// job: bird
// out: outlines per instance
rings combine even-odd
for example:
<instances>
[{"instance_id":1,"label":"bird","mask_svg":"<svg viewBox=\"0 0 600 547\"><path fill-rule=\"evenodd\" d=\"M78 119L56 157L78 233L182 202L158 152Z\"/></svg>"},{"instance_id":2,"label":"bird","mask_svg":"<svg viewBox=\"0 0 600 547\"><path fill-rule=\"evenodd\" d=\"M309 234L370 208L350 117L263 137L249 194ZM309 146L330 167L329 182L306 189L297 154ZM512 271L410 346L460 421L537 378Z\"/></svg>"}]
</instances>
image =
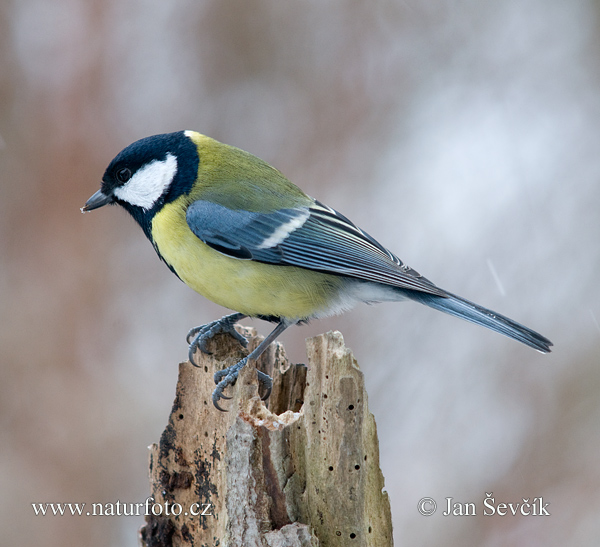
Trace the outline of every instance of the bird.
<instances>
[{"instance_id":1,"label":"bird","mask_svg":"<svg viewBox=\"0 0 600 547\"><path fill-rule=\"evenodd\" d=\"M207 341L218 333L229 333L245 347L248 340L235 330L235 324L248 316L276 323L275 329L249 355L235 364L215 373L214 407L223 411L219 401L230 398L223 391L235 383L240 370L251 360L256 360L282 332L293 325L345 312L358 304L410 300L485 327L514 339L543 353L549 353L553 344L549 339L509 318L440 288L403 262L394 254L343 215L306 194L279 171L254 155L191 130L186 130L142 138L126 147L111 161L103 175L100 189L89 198L81 211L85 213L110 204L119 204L138 222L160 258L179 279L204 297L234 312L208 324L191 329L187 336L189 361L196 366L195 355L198 350L208 353ZM272 384L270 376L258 371L258 378L269 396Z\"/></svg>"}]
</instances>

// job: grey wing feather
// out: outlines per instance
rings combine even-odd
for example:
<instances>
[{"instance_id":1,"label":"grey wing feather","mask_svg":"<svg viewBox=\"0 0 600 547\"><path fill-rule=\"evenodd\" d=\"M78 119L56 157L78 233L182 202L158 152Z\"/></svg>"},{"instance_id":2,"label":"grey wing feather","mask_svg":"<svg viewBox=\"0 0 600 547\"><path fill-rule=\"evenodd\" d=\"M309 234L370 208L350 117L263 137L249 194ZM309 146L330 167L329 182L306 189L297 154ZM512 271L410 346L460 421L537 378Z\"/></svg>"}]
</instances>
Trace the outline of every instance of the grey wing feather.
<instances>
[{"instance_id":1,"label":"grey wing feather","mask_svg":"<svg viewBox=\"0 0 600 547\"><path fill-rule=\"evenodd\" d=\"M407 266L397 257L342 215L316 201L311 207L283 209L268 213L260 213L229 209L211 202L199 200L189 206L186 217L188 224L195 235L205 243L221 253L240 259L249 259L270 264L291 265L332 274L346 276L442 296L447 293Z\"/></svg>"}]
</instances>

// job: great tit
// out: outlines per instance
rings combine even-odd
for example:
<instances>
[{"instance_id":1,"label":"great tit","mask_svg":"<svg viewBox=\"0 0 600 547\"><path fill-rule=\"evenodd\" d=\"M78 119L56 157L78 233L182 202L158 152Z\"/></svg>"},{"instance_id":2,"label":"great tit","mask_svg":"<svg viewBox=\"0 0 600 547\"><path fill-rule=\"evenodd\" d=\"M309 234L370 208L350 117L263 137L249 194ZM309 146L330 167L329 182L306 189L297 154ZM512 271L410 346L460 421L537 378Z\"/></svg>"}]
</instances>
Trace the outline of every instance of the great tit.
<instances>
[{"instance_id":1,"label":"great tit","mask_svg":"<svg viewBox=\"0 0 600 547\"><path fill-rule=\"evenodd\" d=\"M244 347L248 341L233 328L235 323L248 315L278 323L275 328L256 349L240 362L215 374L214 406L221 410L219 402L226 387L234 384L240 369L251 359L255 359L289 326L311 319L341 313L360 303L412 300L496 331L545 353L550 352L551 341L517 322L441 289L411 268L343 215L307 195L269 164L251 154L193 131L182 131L143 138L126 147L112 161L104 173L100 190L89 198L82 213L116 202L127 210L140 225L159 256L184 283L212 301L237 312L192 330L188 335L190 361L195 364L194 355L197 350L206 351L206 341L217 333L231 333ZM259 378L269 393L271 382L267 375L259 372Z\"/></svg>"}]
</instances>

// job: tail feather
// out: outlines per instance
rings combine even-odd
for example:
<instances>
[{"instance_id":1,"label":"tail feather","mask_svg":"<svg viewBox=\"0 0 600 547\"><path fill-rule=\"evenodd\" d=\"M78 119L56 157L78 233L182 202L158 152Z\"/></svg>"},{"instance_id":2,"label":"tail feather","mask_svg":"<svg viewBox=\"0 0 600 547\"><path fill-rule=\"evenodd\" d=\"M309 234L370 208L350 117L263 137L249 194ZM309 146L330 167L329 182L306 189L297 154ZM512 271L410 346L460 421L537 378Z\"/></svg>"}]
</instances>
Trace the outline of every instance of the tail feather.
<instances>
[{"instance_id":1,"label":"tail feather","mask_svg":"<svg viewBox=\"0 0 600 547\"><path fill-rule=\"evenodd\" d=\"M435 309L483 326L521 342L543 353L551 352L550 347L553 345L551 341L538 333L514 321L509 318L450 293L445 297L418 291L410 291L409 298Z\"/></svg>"}]
</instances>

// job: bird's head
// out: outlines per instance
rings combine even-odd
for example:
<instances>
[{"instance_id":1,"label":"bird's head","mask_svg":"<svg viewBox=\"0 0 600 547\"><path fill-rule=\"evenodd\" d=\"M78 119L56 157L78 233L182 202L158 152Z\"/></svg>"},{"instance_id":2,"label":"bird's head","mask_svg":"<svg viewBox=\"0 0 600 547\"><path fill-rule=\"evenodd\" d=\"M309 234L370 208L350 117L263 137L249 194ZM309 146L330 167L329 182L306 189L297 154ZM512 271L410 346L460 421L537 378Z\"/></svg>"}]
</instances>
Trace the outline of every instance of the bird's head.
<instances>
[{"instance_id":1,"label":"bird's head","mask_svg":"<svg viewBox=\"0 0 600 547\"><path fill-rule=\"evenodd\" d=\"M173 133L157 135L141 139L126 147L111 161L102 178L101 188L89 198L81 211L88 212L108 204L117 203L130 212L143 228L163 205L174 200L191 189L197 176L198 168L198 153L196 144L192 141L187 130Z\"/></svg>"}]
</instances>

